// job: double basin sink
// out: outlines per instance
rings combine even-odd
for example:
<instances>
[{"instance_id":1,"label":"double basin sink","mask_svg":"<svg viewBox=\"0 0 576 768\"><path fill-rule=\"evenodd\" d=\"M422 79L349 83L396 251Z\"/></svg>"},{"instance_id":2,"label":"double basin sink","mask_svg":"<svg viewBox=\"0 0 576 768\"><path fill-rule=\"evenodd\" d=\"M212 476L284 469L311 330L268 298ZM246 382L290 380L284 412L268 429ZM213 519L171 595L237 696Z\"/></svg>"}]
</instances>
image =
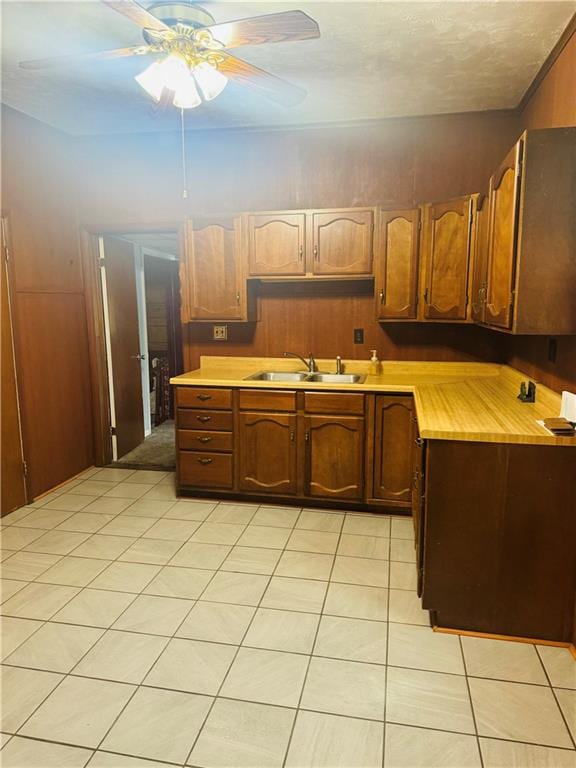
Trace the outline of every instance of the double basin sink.
<instances>
[{"instance_id":1,"label":"double basin sink","mask_svg":"<svg viewBox=\"0 0 576 768\"><path fill-rule=\"evenodd\" d=\"M313 383L348 384L361 383L365 380L365 376L360 374L333 373L313 372L301 372L263 371L251 375L245 378L245 380L254 380L274 382L294 382Z\"/></svg>"}]
</instances>

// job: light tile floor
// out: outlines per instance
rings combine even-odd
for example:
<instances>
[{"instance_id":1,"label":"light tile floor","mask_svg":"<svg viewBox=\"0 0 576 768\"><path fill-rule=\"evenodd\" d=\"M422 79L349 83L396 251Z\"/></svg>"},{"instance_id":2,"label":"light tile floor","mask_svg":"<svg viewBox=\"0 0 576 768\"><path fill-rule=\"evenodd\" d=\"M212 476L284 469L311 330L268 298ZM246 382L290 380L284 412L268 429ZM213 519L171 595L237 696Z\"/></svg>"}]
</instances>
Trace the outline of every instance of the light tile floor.
<instances>
[{"instance_id":1,"label":"light tile floor","mask_svg":"<svg viewBox=\"0 0 576 768\"><path fill-rule=\"evenodd\" d=\"M576 664L566 649L433 633L416 594L411 520L383 516L176 498L171 473L94 468L48 496L2 520L2 723L0 763L5 768L194 766L198 768L498 768L576 768Z\"/></svg>"}]
</instances>

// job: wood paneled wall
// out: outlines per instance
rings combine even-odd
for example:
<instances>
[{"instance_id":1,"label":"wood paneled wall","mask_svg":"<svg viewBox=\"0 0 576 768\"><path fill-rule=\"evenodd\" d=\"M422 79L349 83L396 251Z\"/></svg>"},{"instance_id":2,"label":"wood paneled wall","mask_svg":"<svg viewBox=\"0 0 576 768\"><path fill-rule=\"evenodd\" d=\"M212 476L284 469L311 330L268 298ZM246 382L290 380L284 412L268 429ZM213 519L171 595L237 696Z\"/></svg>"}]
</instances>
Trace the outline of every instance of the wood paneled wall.
<instances>
[{"instance_id":1,"label":"wood paneled wall","mask_svg":"<svg viewBox=\"0 0 576 768\"><path fill-rule=\"evenodd\" d=\"M189 132L188 137L190 189L188 200L182 200L177 137L170 135L138 136L84 139L78 143L83 180L80 217L91 225L113 225L172 222L189 215L254 210L375 205L400 208L485 189L491 171L519 135L517 118L508 112L497 112L382 121L357 125L286 130ZM205 326L189 325L184 334L185 368L195 367L200 354L280 355L286 349L309 353L365 358L374 347L384 359L503 360L504 340L496 334L477 329L448 326L382 326L374 318L372 298L360 292L340 296L316 290L316 295L289 295L290 291L269 288L260 295L260 322L252 326L229 327L229 342L210 343ZM365 328L365 344L352 344L353 327Z\"/></svg>"},{"instance_id":2,"label":"wood paneled wall","mask_svg":"<svg viewBox=\"0 0 576 768\"><path fill-rule=\"evenodd\" d=\"M2 106L2 205L9 218L12 256L10 263L18 374L20 389L25 457L28 463L30 498L36 496L83 470L93 462L90 386L83 277L79 250L76 210L76 180L73 175L74 164L68 138L44 125Z\"/></svg>"},{"instance_id":3,"label":"wood paneled wall","mask_svg":"<svg viewBox=\"0 0 576 768\"><path fill-rule=\"evenodd\" d=\"M574 33L547 74L526 105L520 117L521 128L544 128L576 126L576 33ZM576 392L576 336L557 337L557 360L554 364L548 360L548 337L525 337L511 337L508 341L507 362L550 387L558 391L566 389ZM574 291L574 300L576 303L576 285Z\"/></svg>"}]
</instances>

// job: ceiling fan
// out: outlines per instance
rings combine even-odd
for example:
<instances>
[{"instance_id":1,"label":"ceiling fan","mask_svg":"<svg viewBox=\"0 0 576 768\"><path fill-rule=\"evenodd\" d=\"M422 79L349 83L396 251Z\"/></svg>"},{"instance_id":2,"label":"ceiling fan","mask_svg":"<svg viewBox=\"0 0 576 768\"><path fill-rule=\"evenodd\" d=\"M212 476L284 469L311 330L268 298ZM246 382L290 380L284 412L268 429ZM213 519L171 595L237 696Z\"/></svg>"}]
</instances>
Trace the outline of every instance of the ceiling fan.
<instances>
[{"instance_id":1,"label":"ceiling fan","mask_svg":"<svg viewBox=\"0 0 576 768\"><path fill-rule=\"evenodd\" d=\"M201 93L205 102L217 97L231 80L285 106L294 106L305 98L307 91L228 53L227 49L250 45L316 38L321 35L317 23L304 12L297 10L269 14L217 24L209 12L194 3L165 0L153 3L147 10L135 0L101 0L107 5L128 18L142 28L145 44L112 50L20 62L22 69L38 69L67 65L79 61L96 61L135 56L154 55L160 57L134 78L154 100L164 106L170 103L180 109L194 108L202 103Z\"/></svg>"}]
</instances>

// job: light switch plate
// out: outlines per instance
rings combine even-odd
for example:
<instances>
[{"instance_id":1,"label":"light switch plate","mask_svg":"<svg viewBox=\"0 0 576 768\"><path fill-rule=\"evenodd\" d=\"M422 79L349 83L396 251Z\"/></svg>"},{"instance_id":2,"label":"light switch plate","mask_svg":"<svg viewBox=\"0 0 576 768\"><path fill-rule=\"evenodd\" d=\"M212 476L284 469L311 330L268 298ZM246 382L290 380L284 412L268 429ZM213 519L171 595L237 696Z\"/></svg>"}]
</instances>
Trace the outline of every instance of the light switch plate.
<instances>
[{"instance_id":1,"label":"light switch plate","mask_svg":"<svg viewBox=\"0 0 576 768\"><path fill-rule=\"evenodd\" d=\"M223 340L223 341L227 340L227 325L213 325L213 340Z\"/></svg>"}]
</instances>

